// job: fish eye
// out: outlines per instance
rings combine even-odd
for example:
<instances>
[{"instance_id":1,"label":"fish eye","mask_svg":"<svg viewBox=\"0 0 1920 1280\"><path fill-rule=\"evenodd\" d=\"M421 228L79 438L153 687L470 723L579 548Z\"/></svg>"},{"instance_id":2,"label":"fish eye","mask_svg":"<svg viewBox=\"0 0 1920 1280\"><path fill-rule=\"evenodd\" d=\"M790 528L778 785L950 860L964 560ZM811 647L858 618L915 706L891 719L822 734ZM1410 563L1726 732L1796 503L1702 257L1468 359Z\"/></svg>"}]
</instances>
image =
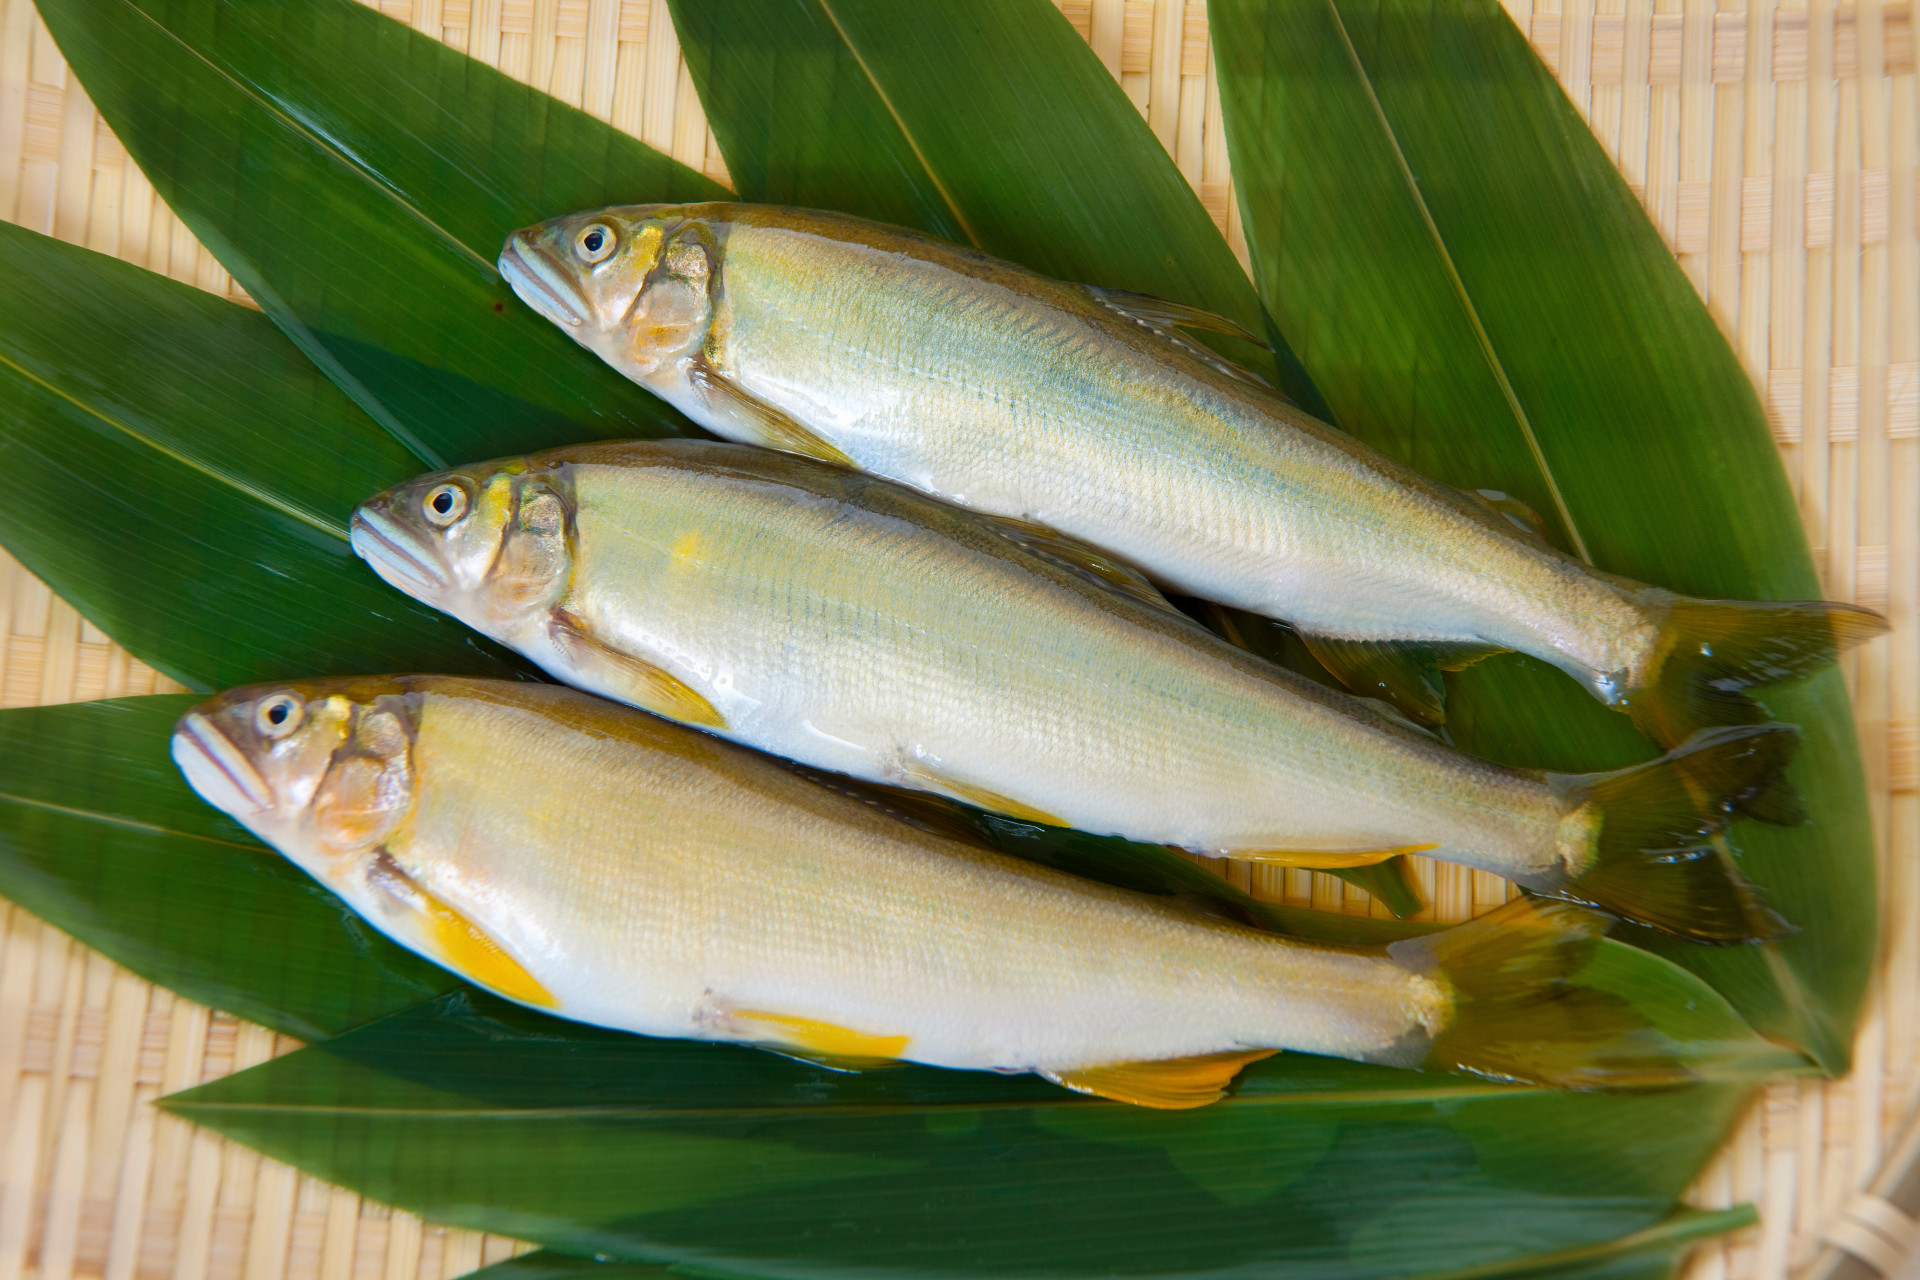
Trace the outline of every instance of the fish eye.
<instances>
[{"instance_id":1,"label":"fish eye","mask_svg":"<svg viewBox=\"0 0 1920 1280\"><path fill-rule=\"evenodd\" d=\"M617 240L612 230L603 224L596 223L584 228L576 238L576 249L582 260L594 265L610 256L616 246Z\"/></svg>"},{"instance_id":2,"label":"fish eye","mask_svg":"<svg viewBox=\"0 0 1920 1280\"><path fill-rule=\"evenodd\" d=\"M445 527L455 522L467 511L468 499L464 489L454 483L443 483L428 491L422 502L422 509L426 519L436 526Z\"/></svg>"},{"instance_id":3,"label":"fish eye","mask_svg":"<svg viewBox=\"0 0 1920 1280\"><path fill-rule=\"evenodd\" d=\"M255 715L255 727L263 737L273 740L283 738L298 728L303 718L303 704L295 694L281 693L266 698L257 705Z\"/></svg>"}]
</instances>

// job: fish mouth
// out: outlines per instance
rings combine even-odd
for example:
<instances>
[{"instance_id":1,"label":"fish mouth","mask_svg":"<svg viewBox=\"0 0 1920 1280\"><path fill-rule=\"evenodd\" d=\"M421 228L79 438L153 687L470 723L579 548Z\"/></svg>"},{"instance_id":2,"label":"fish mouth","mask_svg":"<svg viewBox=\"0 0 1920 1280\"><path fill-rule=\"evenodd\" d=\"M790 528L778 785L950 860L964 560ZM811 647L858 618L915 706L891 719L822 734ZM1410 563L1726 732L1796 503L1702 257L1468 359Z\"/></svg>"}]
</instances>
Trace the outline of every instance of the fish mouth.
<instances>
[{"instance_id":1,"label":"fish mouth","mask_svg":"<svg viewBox=\"0 0 1920 1280\"><path fill-rule=\"evenodd\" d=\"M208 718L197 712L189 712L177 725L171 744L171 756L191 786L202 798L227 813L243 818L263 813L275 807L272 791L247 757Z\"/></svg>"},{"instance_id":2,"label":"fish mouth","mask_svg":"<svg viewBox=\"0 0 1920 1280\"><path fill-rule=\"evenodd\" d=\"M434 562L434 558L408 533L392 519L372 506L364 504L355 510L350 522L349 537L351 548L391 585L419 599L448 589L450 580Z\"/></svg>"},{"instance_id":3,"label":"fish mouth","mask_svg":"<svg viewBox=\"0 0 1920 1280\"><path fill-rule=\"evenodd\" d=\"M549 257L523 238L525 233L517 232L508 238L497 264L498 271L521 300L552 322L571 328L581 328L591 316L591 308L574 283Z\"/></svg>"}]
</instances>

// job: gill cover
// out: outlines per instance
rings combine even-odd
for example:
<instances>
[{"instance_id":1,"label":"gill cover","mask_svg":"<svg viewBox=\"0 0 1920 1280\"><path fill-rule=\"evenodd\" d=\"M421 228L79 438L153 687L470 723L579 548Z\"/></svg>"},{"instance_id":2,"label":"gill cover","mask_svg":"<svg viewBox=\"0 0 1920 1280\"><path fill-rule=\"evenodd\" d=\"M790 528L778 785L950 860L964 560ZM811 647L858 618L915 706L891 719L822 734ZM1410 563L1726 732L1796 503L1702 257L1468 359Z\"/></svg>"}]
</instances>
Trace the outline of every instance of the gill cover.
<instances>
[{"instance_id":1,"label":"gill cover","mask_svg":"<svg viewBox=\"0 0 1920 1280\"><path fill-rule=\"evenodd\" d=\"M699 356L713 321L712 294L720 258L715 227L675 206L633 205L569 215L514 232L503 247L498 269L522 300L629 377L645 383L678 376L680 362Z\"/></svg>"}]
</instances>

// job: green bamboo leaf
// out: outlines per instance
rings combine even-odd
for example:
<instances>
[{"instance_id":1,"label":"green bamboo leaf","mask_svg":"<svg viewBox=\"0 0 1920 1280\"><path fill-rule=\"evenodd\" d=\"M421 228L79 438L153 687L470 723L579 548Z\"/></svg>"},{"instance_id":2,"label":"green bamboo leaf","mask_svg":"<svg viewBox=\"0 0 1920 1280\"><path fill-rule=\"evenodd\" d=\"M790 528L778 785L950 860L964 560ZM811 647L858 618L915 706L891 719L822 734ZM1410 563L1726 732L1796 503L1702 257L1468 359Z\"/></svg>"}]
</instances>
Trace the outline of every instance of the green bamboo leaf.
<instances>
[{"instance_id":1,"label":"green bamboo leaf","mask_svg":"<svg viewBox=\"0 0 1920 1280\"><path fill-rule=\"evenodd\" d=\"M611 203L721 198L724 189L617 130L350 0L41 0L40 13L87 92L163 198L302 350L423 461L435 466L606 436L651 436L688 430L683 418L612 371L514 299L492 265L507 232L559 212Z\"/></svg>"},{"instance_id":2,"label":"green bamboo leaf","mask_svg":"<svg viewBox=\"0 0 1920 1280\"><path fill-rule=\"evenodd\" d=\"M1520 1280L1524 1277L1555 1277L1559 1280L1669 1280L1686 1251L1701 1240L1751 1225L1758 1219L1749 1205L1711 1212L1684 1207L1649 1228L1596 1245L1515 1259L1439 1275L1426 1275L1420 1280ZM656 1280L692 1272L667 1265L567 1255L553 1250L538 1250L471 1272L466 1280Z\"/></svg>"},{"instance_id":3,"label":"green bamboo leaf","mask_svg":"<svg viewBox=\"0 0 1920 1280\"><path fill-rule=\"evenodd\" d=\"M906 1067L851 1075L736 1046L625 1036L564 1023L487 998L457 994L163 1102L169 1110L321 1177L437 1220L516 1234L554 1249L732 1274L848 1273L882 1268L920 1275L1221 1275L1249 1267L1318 1264L1351 1278L1532 1270L1548 1259L1659 1228L1689 1176L1735 1117L1743 1089L1734 1082L1630 1096L1562 1094L1290 1054L1254 1066L1227 1101L1192 1113L1162 1113L1073 1097L1034 1078ZM1609 961L1664 970L1719 1012L1694 1027L1713 1037L1738 1025L1698 982L1631 948L1611 947Z\"/></svg>"},{"instance_id":4,"label":"green bamboo leaf","mask_svg":"<svg viewBox=\"0 0 1920 1280\"><path fill-rule=\"evenodd\" d=\"M0 711L0 893L141 976L197 1001L306 1040L333 1035L461 985L457 979L389 942L359 921L341 902L191 791L167 757L166 744L174 723L198 698L176 695Z\"/></svg>"},{"instance_id":5,"label":"green bamboo leaf","mask_svg":"<svg viewBox=\"0 0 1920 1280\"><path fill-rule=\"evenodd\" d=\"M950 0L902 6L889 0L671 0L674 21L702 102L742 200L836 210L924 230L1061 278L1148 293L1210 309L1274 340L1280 383L1300 404L1319 407L1317 393L1266 318L1250 284L1192 190L1114 79L1047 0ZM1272 376L1276 359L1245 343L1220 338L1222 352Z\"/></svg>"},{"instance_id":6,"label":"green bamboo leaf","mask_svg":"<svg viewBox=\"0 0 1920 1280\"><path fill-rule=\"evenodd\" d=\"M1494 0L1434 7L1405 0L1215 0L1210 11L1230 147L1259 289L1345 428L1425 472L1462 487L1504 489L1535 506L1560 542L1605 569L1691 594L1750 599L1818 598L1821 590L1753 387L1632 194L1546 69ZM1842 1070L1875 948L1872 847L1854 733L1841 679L1832 673L1765 699L1776 718L1801 725L1806 741L1789 778L1806 798L1812 822L1796 830L1745 824L1734 833L1747 872L1802 931L1771 947L1707 950L1647 937L1644 942L1713 980L1765 1033L1806 1048L1830 1071ZM1541 664L1509 655L1450 681L1451 732L1463 748L1511 762L1579 771L1622 764L1651 752L1626 725Z\"/></svg>"},{"instance_id":7,"label":"green bamboo leaf","mask_svg":"<svg viewBox=\"0 0 1920 1280\"><path fill-rule=\"evenodd\" d=\"M345 674L401 668L511 677L525 666L452 620L388 589L352 553L345 534L351 507L369 493L418 471L418 463L311 366L268 320L251 310L113 259L0 223L0 460L11 480L8 501L0 505L0 541L31 571L140 659L189 686L205 690L291 674Z\"/></svg>"}]
</instances>

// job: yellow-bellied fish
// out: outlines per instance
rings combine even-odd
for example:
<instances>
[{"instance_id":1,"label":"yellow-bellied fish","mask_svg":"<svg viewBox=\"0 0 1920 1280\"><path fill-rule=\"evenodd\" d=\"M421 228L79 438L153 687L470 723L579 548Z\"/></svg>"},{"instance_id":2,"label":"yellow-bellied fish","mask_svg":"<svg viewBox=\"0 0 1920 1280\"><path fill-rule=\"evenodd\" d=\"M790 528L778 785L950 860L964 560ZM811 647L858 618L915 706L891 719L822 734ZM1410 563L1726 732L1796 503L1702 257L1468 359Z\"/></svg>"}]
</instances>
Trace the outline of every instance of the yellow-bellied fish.
<instances>
[{"instance_id":1,"label":"yellow-bellied fish","mask_svg":"<svg viewBox=\"0 0 1920 1280\"><path fill-rule=\"evenodd\" d=\"M320 881L393 940L503 996L577 1021L650 1035L747 1042L842 1059L897 1059L956 1068L1039 1073L1078 1091L1164 1108L1210 1103L1245 1064L1283 1049L1582 1088L1668 1084L1687 1078L1667 1042L1621 999L1563 981L1585 963L1601 921L1579 907L1521 905L1450 931L1370 950L1315 946L1209 918L1162 900L1095 884L918 829L735 746L565 688L429 676L305 680L237 689L196 707L177 726L172 754L194 789Z\"/></svg>"},{"instance_id":2,"label":"yellow-bellied fish","mask_svg":"<svg viewBox=\"0 0 1920 1280\"><path fill-rule=\"evenodd\" d=\"M1235 858L1318 867L1360 866L1420 850L1688 936L1726 941L1771 935L1779 926L1710 842L1730 819L1722 804L1768 785L1791 754L1797 735L1783 726L1706 730L1678 755L1616 774L1575 777L1509 769L1472 758L1349 697L1246 655L1185 618L1036 552L991 522L893 483L803 457L728 443L681 440L590 445L428 475L364 502L351 519L352 546L390 583L519 651L565 681L825 770L931 791L1025 819ZM1701 811L1688 786L1719 802Z\"/></svg>"},{"instance_id":3,"label":"yellow-bellied fish","mask_svg":"<svg viewBox=\"0 0 1920 1280\"><path fill-rule=\"evenodd\" d=\"M842 462L990 514L1045 526L1109 552L1170 589L1288 621L1347 686L1433 724L1444 718L1436 667L1457 668L1499 650L1519 650L1561 668L1667 748L1704 727L1766 718L1740 689L1800 677L1886 625L1873 612L1822 602L1763 604L1695 599L1598 572L1524 531L1484 499L1430 481L1295 408L1179 332L1179 326L1234 332L1232 322L1151 298L1060 282L930 237L837 214L737 204L623 206L558 218L510 236L498 265L519 296L613 366L718 435Z\"/></svg>"}]
</instances>

